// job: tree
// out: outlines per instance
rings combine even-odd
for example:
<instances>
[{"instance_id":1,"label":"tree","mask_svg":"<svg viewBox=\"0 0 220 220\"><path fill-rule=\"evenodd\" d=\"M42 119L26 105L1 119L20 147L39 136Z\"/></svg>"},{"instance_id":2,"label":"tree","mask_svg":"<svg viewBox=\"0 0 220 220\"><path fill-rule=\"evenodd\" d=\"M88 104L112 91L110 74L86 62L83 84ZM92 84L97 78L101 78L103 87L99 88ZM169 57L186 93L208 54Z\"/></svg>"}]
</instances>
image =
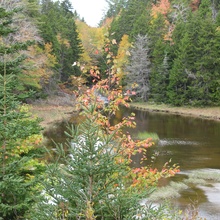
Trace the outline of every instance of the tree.
<instances>
[{"instance_id":1,"label":"tree","mask_svg":"<svg viewBox=\"0 0 220 220\"><path fill-rule=\"evenodd\" d=\"M0 17L1 21L0 30L1 39L0 46L0 64L1 68L0 73L0 153L0 192L1 196L0 203L0 219L19 219L23 217L28 210L28 208L33 202L32 196L33 194L33 188L36 184L34 175L38 172L38 168L42 167L36 159L37 155L35 151L41 138L40 131L39 120L35 118L31 118L26 106L21 106L17 99L20 95L19 90L21 85L19 80L18 75L22 73L22 62L25 58L24 54L20 55L20 51L26 50L28 46L33 43L30 41L26 41L18 42L16 36L16 29L12 26L13 20L13 15L18 11L15 8L9 12L4 8L0 8Z\"/></svg>"},{"instance_id":2,"label":"tree","mask_svg":"<svg viewBox=\"0 0 220 220\"><path fill-rule=\"evenodd\" d=\"M1 21L0 28L0 34L1 38L0 45L0 52L1 56L0 63L0 74L3 75L4 73L4 67L6 64L7 74L11 74L11 73L15 74L17 79L15 79L14 84L14 92L18 94L20 98L24 98L28 97L29 94L25 92L25 89L23 84L20 79L19 81L19 76L22 72L21 65L23 61L24 61L26 57L25 55L21 53L21 51L26 50L29 46L33 44L33 41L28 40L23 42L23 41L19 42L16 38L15 34L16 30L12 25L13 21L13 17L17 10L13 9L12 11L8 11L4 8L0 8L0 17ZM3 61L3 55L7 57L6 61Z\"/></svg>"},{"instance_id":3,"label":"tree","mask_svg":"<svg viewBox=\"0 0 220 220\"><path fill-rule=\"evenodd\" d=\"M151 44L147 35L144 36L138 35L135 42L134 47L131 51L131 55L130 64L127 68L127 77L126 75L127 88L132 91L135 91L136 95L137 98L144 101L147 101L149 96L150 86L149 82L151 71L151 63L149 55L150 49L149 45Z\"/></svg>"},{"instance_id":4,"label":"tree","mask_svg":"<svg viewBox=\"0 0 220 220\"><path fill-rule=\"evenodd\" d=\"M108 4L108 11L106 13L106 17L113 17L117 16L122 9L123 8L125 8L127 3L127 0L106 0L106 1Z\"/></svg>"},{"instance_id":5,"label":"tree","mask_svg":"<svg viewBox=\"0 0 220 220\"><path fill-rule=\"evenodd\" d=\"M65 81L72 75L76 76L80 74L80 69L76 66L72 66L73 63L79 60L82 53L83 52L81 42L78 35L77 28L75 22L75 16L73 12L72 13L72 8L71 3L67 0L60 3L59 1L55 2L48 0L43 0L42 3L42 8L39 27L42 33L42 37L46 43L52 43L54 55L57 57L57 61L56 70L58 71L59 77L61 81Z\"/></svg>"},{"instance_id":6,"label":"tree","mask_svg":"<svg viewBox=\"0 0 220 220\"><path fill-rule=\"evenodd\" d=\"M151 20L150 17L150 10L147 9L143 11L139 18L134 22L132 30L130 36L129 34L129 38L130 38L132 42L133 40L134 42L135 38L138 34L143 35L149 34L149 30L151 26L150 21Z\"/></svg>"},{"instance_id":7,"label":"tree","mask_svg":"<svg viewBox=\"0 0 220 220\"><path fill-rule=\"evenodd\" d=\"M133 31L134 27L135 29L134 33L138 34L136 30L142 30L143 25L142 23L138 21L137 25L141 26L137 27L136 23L139 18L142 17L140 21L144 19L146 14L144 13L146 9L149 4L149 2L144 0L131 0L126 3L126 6L121 12L113 21L109 30L110 36L110 40L115 39L118 43L120 42L123 35L126 34L130 36L130 35ZM115 56L117 54L117 50L118 48L113 45L113 49L112 50L114 53Z\"/></svg>"},{"instance_id":8,"label":"tree","mask_svg":"<svg viewBox=\"0 0 220 220\"><path fill-rule=\"evenodd\" d=\"M112 120L119 106L127 105L128 96L123 97L121 87L119 84L117 76L112 71L111 78L98 81L91 89L87 89L83 95L79 95L77 100L80 119L82 123L69 126L66 132L68 139L65 144L56 144L56 151L55 155L51 155L55 160L53 164L48 164L48 168L46 174L42 176L42 196L32 210L33 219L47 220L50 215L50 219L87 219L91 220L96 219L131 219L136 216L150 212L150 208L146 206L140 208L139 202L149 194L156 185L158 180L162 177L166 177L171 176L179 170L176 166L171 167L166 163L161 170L148 166L140 165L140 168L133 168L130 166L132 161L132 156L138 152L144 155L142 159L144 162L146 158L146 151L152 144L150 139L142 140L133 140L131 136L128 132L122 132L127 128L131 128L135 126L133 114L123 118L120 122L113 124ZM100 95L97 95L99 92L107 96L108 104L104 103ZM159 212L154 210L155 219ZM110 84L115 86L110 88ZM167 216L164 211L163 216ZM107 82L111 79L111 83Z\"/></svg>"},{"instance_id":9,"label":"tree","mask_svg":"<svg viewBox=\"0 0 220 220\"><path fill-rule=\"evenodd\" d=\"M154 6L156 8L152 11L151 24L149 28L149 34L151 41L152 47L150 53L152 65L150 79L150 94L152 99L157 102L166 102L167 98L166 94L169 75L169 72L167 55L170 48L170 43L172 40L169 35L169 31L170 25L167 19L167 14L169 9L169 5L163 9L163 1L161 1L158 7Z\"/></svg>"},{"instance_id":10,"label":"tree","mask_svg":"<svg viewBox=\"0 0 220 220\"><path fill-rule=\"evenodd\" d=\"M14 75L6 74L6 62L4 59L8 56L4 56L3 61L5 65L3 69L4 73L0 77L0 156L0 192L1 196L0 201L0 219L9 219L13 220L18 219L23 219L27 213L30 206L34 203L33 196L36 185L36 174L39 173L43 166L37 159L40 152L36 149L41 141L40 128L38 119L31 117L26 106L21 106L13 93L14 87Z\"/></svg>"},{"instance_id":11,"label":"tree","mask_svg":"<svg viewBox=\"0 0 220 220\"><path fill-rule=\"evenodd\" d=\"M151 98L156 102L160 102L158 103L165 102L163 103L167 102L167 88L169 81L169 68L168 55L169 54L165 53L162 64L158 64L158 66L154 66L155 68L152 72L150 80L151 90Z\"/></svg>"},{"instance_id":12,"label":"tree","mask_svg":"<svg viewBox=\"0 0 220 220\"><path fill-rule=\"evenodd\" d=\"M188 75L187 69L190 67L189 62L191 62L192 61L188 58L192 56L189 49L191 46L191 42L190 42L188 33L186 33L184 37L180 40L179 44L180 48L177 52L177 56L174 60L173 63L172 68L170 71L169 79L168 92L169 101L174 105L182 105L187 102L186 101L186 94L188 78L187 73Z\"/></svg>"},{"instance_id":13,"label":"tree","mask_svg":"<svg viewBox=\"0 0 220 220\"><path fill-rule=\"evenodd\" d=\"M120 84L123 86L124 86L124 82L126 73L126 66L127 66L129 62L129 58L130 54L129 49L131 46L131 42L130 44L128 35L124 35L119 45L117 56L115 60L114 61L114 68L118 69L117 70L117 74L120 80Z\"/></svg>"},{"instance_id":14,"label":"tree","mask_svg":"<svg viewBox=\"0 0 220 220\"><path fill-rule=\"evenodd\" d=\"M212 22L212 17L210 5L210 2L202 1L198 10L189 14L188 21L186 24L184 22L180 22L176 27L173 34L173 43L172 48L174 51L174 56L169 78L168 95L172 104L179 105L187 104L196 105L215 105L217 100L213 101L212 97L216 96L214 95L217 90L213 89L213 82L215 86L219 77L216 70L219 65L218 58L218 53L215 48L218 47L218 35L216 29L216 24Z\"/></svg>"}]
</instances>

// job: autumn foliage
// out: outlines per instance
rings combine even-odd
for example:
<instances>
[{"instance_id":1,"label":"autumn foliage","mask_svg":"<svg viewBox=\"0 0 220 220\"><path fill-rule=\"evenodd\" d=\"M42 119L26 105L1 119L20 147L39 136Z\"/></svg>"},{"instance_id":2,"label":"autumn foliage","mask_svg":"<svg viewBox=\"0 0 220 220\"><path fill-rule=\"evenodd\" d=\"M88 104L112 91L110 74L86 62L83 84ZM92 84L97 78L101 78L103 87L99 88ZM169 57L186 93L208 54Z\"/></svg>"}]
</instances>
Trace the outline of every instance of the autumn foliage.
<instances>
[{"instance_id":1,"label":"autumn foliage","mask_svg":"<svg viewBox=\"0 0 220 220\"><path fill-rule=\"evenodd\" d=\"M96 70L92 69L89 73L95 78L100 80L90 88L87 88L86 92L82 95L78 95L78 106L79 110L93 106L94 110L91 116L86 117L93 117L93 114L97 115L95 123L101 126L104 131L106 135L112 135L115 137L113 139L120 143L121 148L120 151L121 156L115 161L118 163L125 163L129 164L132 163L132 156L138 153L144 155L141 159L143 165L147 158L147 152L148 148L153 146L154 144L151 139L141 140L133 140L131 136L127 131L125 134L125 128L131 128L136 126L135 121L135 115L133 114L127 117L123 117L121 121L115 124L110 123L116 114L122 106L129 107L130 95L130 91L124 92L122 87L120 84L120 79L118 76L117 68L116 70L113 66L110 73L108 78L101 80L100 73L97 68ZM143 187L149 187L153 185L157 184L158 180L163 177L169 177L175 175L179 170L177 165L169 166L169 163L165 163L161 169L157 168L153 168L150 166L145 166L138 168L130 168L130 172L127 176L127 180L131 181L131 187L136 187L141 189Z\"/></svg>"}]
</instances>

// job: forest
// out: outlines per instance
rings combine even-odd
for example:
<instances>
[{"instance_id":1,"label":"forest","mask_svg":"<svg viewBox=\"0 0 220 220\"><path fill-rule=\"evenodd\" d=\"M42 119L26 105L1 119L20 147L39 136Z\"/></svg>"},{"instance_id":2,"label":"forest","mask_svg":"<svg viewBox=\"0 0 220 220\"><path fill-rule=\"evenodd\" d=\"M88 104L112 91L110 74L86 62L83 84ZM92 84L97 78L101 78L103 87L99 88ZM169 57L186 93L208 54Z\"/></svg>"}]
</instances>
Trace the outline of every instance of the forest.
<instances>
[{"instance_id":1,"label":"forest","mask_svg":"<svg viewBox=\"0 0 220 220\"><path fill-rule=\"evenodd\" d=\"M8 75L13 71L18 80L15 89L17 96L23 101L44 97L57 92L58 88L69 88L74 87L75 78L80 77L87 85L91 84L90 69L100 72L103 79L107 77L109 69L114 69L120 79L120 83L124 90L131 90L135 92L134 100L151 101L158 103L165 103L177 106L189 105L194 106L218 106L220 102L219 79L219 21L219 0L186 0L178 1L172 0L150 1L121 0L107 1L110 7L102 19L98 28L89 27L77 13L69 1L51 1L47 0L39 1L30 0L25 2L3 1L2 6L2 46L2 55L10 44L10 54L21 54L14 60L6 57L6 67Z\"/></svg>"},{"instance_id":2,"label":"forest","mask_svg":"<svg viewBox=\"0 0 220 220\"><path fill-rule=\"evenodd\" d=\"M115 125L111 124L111 118L115 115L119 105L129 106L130 98L134 101L164 103L176 106L220 106L220 0L106 0L108 8L100 22L99 27L89 27L79 15L69 0L60 1L44 0L2 0L0 4L0 144L0 220L27 219L72 219L182 219L181 212L165 205L157 209L152 208L150 204L140 205L140 201L148 196L156 187L159 179L172 176L179 172L179 166L168 162L160 169L148 164L136 168L129 166L132 162L132 155L143 153L142 161L146 161L145 151L153 145L153 139L133 140L129 133L123 133L124 128L135 126L133 114ZM37 100L59 95L68 94L75 97L76 109L82 123L68 127L66 134L69 139L65 145L57 144L54 153L42 147L43 137L39 119L30 113L29 105ZM97 91L108 98L108 106L97 98Z\"/></svg>"}]
</instances>

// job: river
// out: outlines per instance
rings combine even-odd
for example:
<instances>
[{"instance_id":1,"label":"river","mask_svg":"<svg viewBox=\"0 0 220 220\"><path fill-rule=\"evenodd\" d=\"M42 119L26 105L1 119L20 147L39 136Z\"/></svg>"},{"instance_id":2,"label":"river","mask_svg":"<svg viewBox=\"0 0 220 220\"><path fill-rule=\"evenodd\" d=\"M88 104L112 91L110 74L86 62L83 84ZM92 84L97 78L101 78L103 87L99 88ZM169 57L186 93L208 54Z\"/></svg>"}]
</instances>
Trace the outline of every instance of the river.
<instances>
[{"instance_id":1,"label":"river","mask_svg":"<svg viewBox=\"0 0 220 220\"><path fill-rule=\"evenodd\" d=\"M173 202L181 208L185 209L189 203L193 203L198 209L200 216L209 220L220 220L220 122L209 120L182 116L164 113L156 113L131 109L121 111L117 120L131 112L136 113L136 121L137 127L129 132L134 136L143 131L155 133L159 136L160 142L149 151L151 155L156 153L157 157L154 162L154 167L161 167L166 162L172 159L172 163L177 163L180 167L181 172L172 179L161 181L160 185L164 191L168 188L165 187L171 185L174 191L171 191L170 196ZM66 124L62 124L46 133L46 136L55 140L55 141L62 142L64 137L63 132ZM183 185L180 186L174 183L180 183Z\"/></svg>"}]
</instances>

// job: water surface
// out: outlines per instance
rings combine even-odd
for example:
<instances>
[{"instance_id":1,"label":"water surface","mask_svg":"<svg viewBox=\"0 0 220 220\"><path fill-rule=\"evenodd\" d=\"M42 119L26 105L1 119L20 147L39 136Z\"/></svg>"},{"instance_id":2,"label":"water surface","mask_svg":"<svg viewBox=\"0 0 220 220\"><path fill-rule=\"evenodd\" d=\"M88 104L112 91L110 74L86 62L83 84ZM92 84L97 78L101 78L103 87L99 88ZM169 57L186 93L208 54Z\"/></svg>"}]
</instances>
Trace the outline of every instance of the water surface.
<instances>
[{"instance_id":1,"label":"water surface","mask_svg":"<svg viewBox=\"0 0 220 220\"><path fill-rule=\"evenodd\" d=\"M220 122L204 119L176 115L164 113L158 113L136 110L131 111L136 113L136 118L137 128L131 132L134 134L145 131L157 133L160 139L158 145L152 148L150 153L157 152L158 156L155 162L155 167L161 167L164 163L170 159L172 159L172 163L175 163L179 164L181 171L176 177L171 179L173 181L187 183L187 189L179 190L180 196L171 200L182 208L186 208L189 203L193 203L198 206L201 216L211 220L216 220L220 219ZM204 180L204 182L192 183L188 182L190 177L194 181ZM170 184L166 180L162 185ZM129 112L125 112L126 115Z\"/></svg>"},{"instance_id":2,"label":"water surface","mask_svg":"<svg viewBox=\"0 0 220 220\"><path fill-rule=\"evenodd\" d=\"M133 111L136 115L136 120L137 128L128 131L135 137L140 132L150 132L157 133L161 141L147 153L152 154L156 152L158 155L154 163L154 167L162 167L164 163L172 159L172 163L176 163L179 164L181 171L176 177L160 183L163 186L170 184L170 181L185 183L187 187L178 191L179 195L171 200L181 208L186 208L189 203L194 203L199 208L200 216L204 217L209 220L220 220L220 122L209 120L163 113L156 113L138 110L128 109L124 109L117 113L117 117L113 121L120 121L124 116L128 115ZM66 123L55 125L53 126L55 127L45 134L48 137L58 142L64 142L65 138L64 133ZM190 183L190 180L197 181L197 183ZM50 145L53 143L47 143Z\"/></svg>"}]
</instances>

